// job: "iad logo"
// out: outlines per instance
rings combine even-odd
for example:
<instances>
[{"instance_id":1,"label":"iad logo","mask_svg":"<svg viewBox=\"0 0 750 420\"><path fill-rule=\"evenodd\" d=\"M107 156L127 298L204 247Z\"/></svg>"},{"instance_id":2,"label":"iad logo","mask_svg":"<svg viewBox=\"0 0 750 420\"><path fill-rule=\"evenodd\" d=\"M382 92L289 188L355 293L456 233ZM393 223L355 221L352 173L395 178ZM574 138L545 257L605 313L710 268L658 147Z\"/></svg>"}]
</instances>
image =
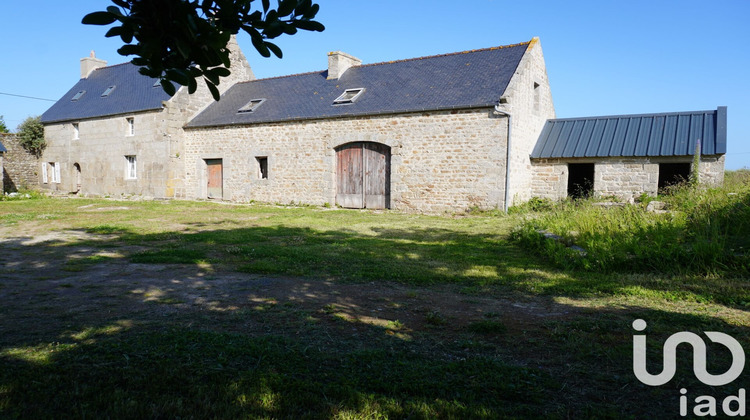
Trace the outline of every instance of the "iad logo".
<instances>
[{"instance_id":1,"label":"iad logo","mask_svg":"<svg viewBox=\"0 0 750 420\"><path fill-rule=\"evenodd\" d=\"M709 331L704 333L712 342L720 344L728 348L732 355L732 364L727 371L719 375L710 374L706 368L706 344L700 336L691 332L679 332L674 334L667 339L663 347L663 371L658 374L652 374L647 371L646 364L646 335L633 335L633 370L636 377L643 383L650 386L661 386L670 381L675 375L677 366L676 355L677 346L684 343L692 346L693 352L693 370L697 379L708 386L721 386L729 384L740 376L745 366L745 353L739 342L729 335L719 332ZM737 396L730 395L723 400L722 408L726 416L744 416L746 404L745 397L745 389L741 388ZM715 398L711 396L699 396L695 400L694 414L698 416L717 415L717 403ZM680 416L687 416L687 391L684 387L681 391L680 404ZM647 324L643 319L637 319L632 324L634 329L640 332L646 330ZM736 403L736 409L731 406Z\"/></svg>"}]
</instances>

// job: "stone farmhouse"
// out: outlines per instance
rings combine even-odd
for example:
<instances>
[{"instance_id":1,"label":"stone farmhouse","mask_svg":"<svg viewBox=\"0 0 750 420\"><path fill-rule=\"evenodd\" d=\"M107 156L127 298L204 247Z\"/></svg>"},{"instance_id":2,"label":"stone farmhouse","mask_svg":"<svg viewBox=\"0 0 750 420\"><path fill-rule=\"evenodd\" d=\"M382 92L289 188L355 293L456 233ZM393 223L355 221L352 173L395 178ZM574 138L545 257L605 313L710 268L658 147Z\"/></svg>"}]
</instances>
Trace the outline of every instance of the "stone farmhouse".
<instances>
[{"instance_id":1,"label":"stone farmhouse","mask_svg":"<svg viewBox=\"0 0 750 420\"><path fill-rule=\"evenodd\" d=\"M701 177L712 183L721 183L726 142L726 107L716 111L556 120L541 44L537 38L519 44L375 64L363 64L356 57L340 52L328 53L328 70L256 80L236 42L232 44L232 78L222 82L222 100L214 102L206 90L189 96L183 87L170 99L151 78L140 75L132 64L109 66L92 56L81 60L81 80L42 116L47 144L40 168L39 185L54 192L112 196L135 195L157 198L208 199L308 204L435 213L463 211L469 208L503 209L536 196L558 199L584 192L630 199L644 192L655 195L659 186L689 172L696 143L701 143Z\"/></svg>"}]
</instances>

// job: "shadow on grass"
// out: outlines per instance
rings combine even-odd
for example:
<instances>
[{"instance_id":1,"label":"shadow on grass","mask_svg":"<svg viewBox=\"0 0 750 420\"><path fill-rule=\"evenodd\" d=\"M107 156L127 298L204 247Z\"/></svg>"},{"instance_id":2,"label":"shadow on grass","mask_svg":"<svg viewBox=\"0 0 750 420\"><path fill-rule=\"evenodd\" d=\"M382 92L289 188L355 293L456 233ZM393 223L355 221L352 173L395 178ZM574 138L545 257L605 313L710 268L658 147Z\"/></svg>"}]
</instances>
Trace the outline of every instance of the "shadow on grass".
<instances>
[{"instance_id":1,"label":"shadow on grass","mask_svg":"<svg viewBox=\"0 0 750 420\"><path fill-rule=\"evenodd\" d=\"M749 328L733 326L710 316L631 307L598 309L556 318L534 318L517 310L526 323L499 334L479 335L469 331L401 334L398 327L352 322L313 309L347 298L336 294L346 282L331 283L326 294L320 292L323 279L343 279L365 288L364 280L377 283L383 288L399 283L413 286L446 283L467 287L477 293L510 290L522 298L537 299L540 292L549 312L565 313L571 309L553 301L552 296L577 296L601 293L595 277L550 270L493 234L463 235L443 229L373 229L369 235L345 229L326 231L281 226L145 235L117 228L99 232L107 236L80 234L39 242L23 237L4 242L0 316L4 323L0 344L0 416L29 418L62 417L281 417L285 418L376 417L412 418L583 417L639 418L677 413L680 386L706 394L720 394L693 381L686 365L681 367L679 380L663 388L648 388L632 377L630 324L634 318L647 319L656 343L649 348L650 360L660 361L660 341L679 330L717 330L737 337L747 349ZM277 278L239 273L217 274L218 266L237 267L244 272L306 276L290 288L279 290ZM366 298L334 310L355 319ZM621 294L633 284L619 284L604 280L608 293ZM708 370L721 371L728 358L719 351ZM659 291L676 292L674 283L640 286ZM501 315L511 324L514 308ZM747 383L747 373L736 382ZM679 360L691 360L683 351Z\"/></svg>"}]
</instances>

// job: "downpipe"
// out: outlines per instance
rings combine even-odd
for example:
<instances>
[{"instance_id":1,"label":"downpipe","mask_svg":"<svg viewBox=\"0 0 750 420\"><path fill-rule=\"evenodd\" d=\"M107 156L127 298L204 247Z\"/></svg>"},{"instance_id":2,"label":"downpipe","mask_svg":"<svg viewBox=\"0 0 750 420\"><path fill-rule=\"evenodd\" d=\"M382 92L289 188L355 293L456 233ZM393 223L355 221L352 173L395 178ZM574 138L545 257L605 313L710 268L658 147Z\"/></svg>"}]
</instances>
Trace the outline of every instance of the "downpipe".
<instances>
[{"instance_id":1,"label":"downpipe","mask_svg":"<svg viewBox=\"0 0 750 420\"><path fill-rule=\"evenodd\" d=\"M507 127L506 156L505 193L503 210L506 214L509 208L509 204L510 194L509 190L510 184L510 169L511 151L512 119L512 115L509 113L498 108L501 105L495 105L494 113L506 116L508 118Z\"/></svg>"}]
</instances>

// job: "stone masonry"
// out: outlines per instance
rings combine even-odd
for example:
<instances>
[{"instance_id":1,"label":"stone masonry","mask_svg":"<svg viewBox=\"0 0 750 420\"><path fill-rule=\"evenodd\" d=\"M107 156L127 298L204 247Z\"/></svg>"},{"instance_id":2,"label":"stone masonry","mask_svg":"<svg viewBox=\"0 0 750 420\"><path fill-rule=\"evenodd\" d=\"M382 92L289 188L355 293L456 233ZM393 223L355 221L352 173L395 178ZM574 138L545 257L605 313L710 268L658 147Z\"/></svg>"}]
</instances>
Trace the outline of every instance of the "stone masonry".
<instances>
[{"instance_id":1,"label":"stone masonry","mask_svg":"<svg viewBox=\"0 0 750 420\"><path fill-rule=\"evenodd\" d=\"M3 192L14 192L26 188L37 188L38 159L32 154L28 153L20 144L16 134L0 134L0 140L7 150L3 157Z\"/></svg>"},{"instance_id":2,"label":"stone masonry","mask_svg":"<svg viewBox=\"0 0 750 420\"><path fill-rule=\"evenodd\" d=\"M531 195L555 200L564 199L567 195L568 171L568 163L594 163L594 195L600 197L614 196L624 201L631 201L643 193L653 196L658 194L659 172L659 163L693 162L689 157L670 157L648 158L599 158L595 161L590 159L572 159L568 160L554 159L539 159L534 162L532 172ZM724 170L724 156L702 156L699 168L699 182L705 186L712 187L720 186L723 182Z\"/></svg>"},{"instance_id":3,"label":"stone masonry","mask_svg":"<svg viewBox=\"0 0 750 420\"><path fill-rule=\"evenodd\" d=\"M505 197L505 177L508 118L493 108L426 112L220 127L186 129L185 152L187 198L206 198L206 159L223 159L223 199L240 202L257 201L284 203L334 204L336 196L336 147L352 142L374 142L389 146L391 153L391 208L405 211L435 213L461 211L474 207L485 209L503 208ZM531 180L529 154L545 121L555 116L541 46L536 39L531 42L506 91L502 110L513 114L511 166L511 200L514 195L524 199L529 195ZM267 157L268 179L260 179L258 157Z\"/></svg>"}]
</instances>

